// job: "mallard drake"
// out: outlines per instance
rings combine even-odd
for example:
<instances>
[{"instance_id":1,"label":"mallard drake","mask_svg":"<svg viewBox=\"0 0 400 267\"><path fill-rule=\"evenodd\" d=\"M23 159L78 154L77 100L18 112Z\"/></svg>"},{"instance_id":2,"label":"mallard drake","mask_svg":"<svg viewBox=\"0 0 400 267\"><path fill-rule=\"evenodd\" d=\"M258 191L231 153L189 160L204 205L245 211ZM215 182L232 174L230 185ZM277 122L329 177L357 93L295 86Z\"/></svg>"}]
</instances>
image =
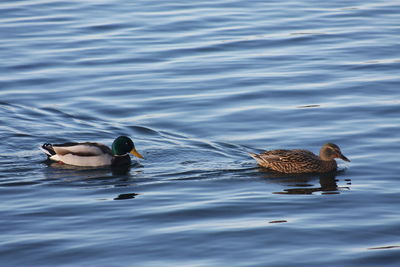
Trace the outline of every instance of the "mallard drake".
<instances>
[{"instance_id":1,"label":"mallard drake","mask_svg":"<svg viewBox=\"0 0 400 267\"><path fill-rule=\"evenodd\" d=\"M109 166L107 165L115 166L128 165L131 161L130 157L128 153L132 154L139 158L144 158L141 154L136 151L133 141L128 137L124 136L120 136L114 140L111 150L108 146L102 144L93 142L75 143L54 144L44 143L41 149L48 157L51 160L71 165L80 166L96 167L101 166Z\"/></svg>"},{"instance_id":2,"label":"mallard drake","mask_svg":"<svg viewBox=\"0 0 400 267\"><path fill-rule=\"evenodd\" d=\"M266 151L260 154L249 153L257 162L260 166L282 173L323 173L333 171L337 169L337 164L334 158L339 158L345 161L350 162L348 158L343 155L339 147L331 142L323 145L318 156L307 150L296 149L294 150L276 150Z\"/></svg>"}]
</instances>

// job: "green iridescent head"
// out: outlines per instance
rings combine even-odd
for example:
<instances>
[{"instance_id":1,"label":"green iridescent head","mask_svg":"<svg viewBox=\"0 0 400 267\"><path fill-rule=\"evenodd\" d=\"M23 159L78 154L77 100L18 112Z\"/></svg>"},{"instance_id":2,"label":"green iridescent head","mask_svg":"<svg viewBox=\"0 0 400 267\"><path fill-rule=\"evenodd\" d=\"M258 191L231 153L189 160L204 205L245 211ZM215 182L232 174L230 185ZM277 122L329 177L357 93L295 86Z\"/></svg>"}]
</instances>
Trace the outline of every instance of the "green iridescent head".
<instances>
[{"instance_id":1,"label":"green iridescent head","mask_svg":"<svg viewBox=\"0 0 400 267\"><path fill-rule=\"evenodd\" d=\"M112 145L112 151L113 155L119 156L124 155L130 153L134 155L139 158L144 158L141 154L136 151L133 141L128 137L126 136L119 136L119 137L115 139Z\"/></svg>"}]
</instances>

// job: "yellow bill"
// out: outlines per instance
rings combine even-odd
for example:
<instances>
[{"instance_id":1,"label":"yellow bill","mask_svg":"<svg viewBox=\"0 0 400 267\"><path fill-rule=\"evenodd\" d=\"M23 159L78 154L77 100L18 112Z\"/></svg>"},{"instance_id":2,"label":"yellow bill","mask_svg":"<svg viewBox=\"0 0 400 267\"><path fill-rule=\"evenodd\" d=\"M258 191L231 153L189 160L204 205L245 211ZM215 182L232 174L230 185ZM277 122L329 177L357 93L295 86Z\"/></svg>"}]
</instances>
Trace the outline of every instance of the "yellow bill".
<instances>
[{"instance_id":1,"label":"yellow bill","mask_svg":"<svg viewBox=\"0 0 400 267\"><path fill-rule=\"evenodd\" d=\"M139 158L145 159L144 158L139 152L138 153L134 147L130 152L131 154Z\"/></svg>"}]
</instances>

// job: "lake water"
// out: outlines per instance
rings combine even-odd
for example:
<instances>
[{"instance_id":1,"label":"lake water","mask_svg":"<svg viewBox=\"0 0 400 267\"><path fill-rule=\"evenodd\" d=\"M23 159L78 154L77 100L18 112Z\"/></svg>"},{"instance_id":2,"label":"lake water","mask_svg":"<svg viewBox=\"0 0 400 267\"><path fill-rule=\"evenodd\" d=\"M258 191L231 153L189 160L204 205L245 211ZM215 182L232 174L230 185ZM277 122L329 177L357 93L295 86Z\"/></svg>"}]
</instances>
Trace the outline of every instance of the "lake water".
<instances>
[{"instance_id":1,"label":"lake water","mask_svg":"<svg viewBox=\"0 0 400 267\"><path fill-rule=\"evenodd\" d=\"M368 266L399 266L400 262L400 74L400 3L396 1L256 1L234 0L200 1L56 1L42 0L10 1L0 3L0 192L0 265L5 266ZM89 169L47 164L38 147L44 142L97 141L110 145L116 136L131 135L138 151L147 159L134 162L128 172L114 172L107 168ZM248 153L281 148L302 148L316 152L326 142L337 143L351 162L338 161L340 170L332 175L276 175L259 168Z\"/></svg>"}]
</instances>

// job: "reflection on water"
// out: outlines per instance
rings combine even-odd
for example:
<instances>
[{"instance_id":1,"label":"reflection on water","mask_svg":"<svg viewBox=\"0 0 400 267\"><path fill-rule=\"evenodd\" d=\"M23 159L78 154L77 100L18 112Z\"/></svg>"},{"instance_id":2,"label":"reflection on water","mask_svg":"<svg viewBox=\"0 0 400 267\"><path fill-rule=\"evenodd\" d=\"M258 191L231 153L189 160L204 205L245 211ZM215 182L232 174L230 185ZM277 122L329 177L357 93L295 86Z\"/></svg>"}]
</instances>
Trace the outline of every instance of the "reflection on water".
<instances>
[{"instance_id":1,"label":"reflection on water","mask_svg":"<svg viewBox=\"0 0 400 267\"><path fill-rule=\"evenodd\" d=\"M292 175L272 172L260 167L259 172L263 174L264 178L271 182L287 184L290 188L285 189L281 192L272 192L275 194L312 194L316 192L322 192L322 194L339 194L341 190L350 190L350 187L337 186L337 182L340 181L335 177L342 172L338 171L328 173L316 174L296 174ZM351 185L350 179L344 179L347 183L347 185ZM313 182L318 179L318 187L316 182Z\"/></svg>"},{"instance_id":2,"label":"reflection on water","mask_svg":"<svg viewBox=\"0 0 400 267\"><path fill-rule=\"evenodd\" d=\"M131 169L131 165L125 165L121 166L111 166L111 169L113 176L127 175L130 171Z\"/></svg>"},{"instance_id":3,"label":"reflection on water","mask_svg":"<svg viewBox=\"0 0 400 267\"><path fill-rule=\"evenodd\" d=\"M126 175L129 173L132 168L139 168L144 167L134 160L131 165L113 166L92 167L78 166L70 165L59 162L55 162L48 159L42 162L44 164L51 168L62 170L68 170L77 172L78 175L85 174L83 173L90 174L90 176L86 178L94 178L102 176L107 173L111 172L113 176ZM51 171L47 173L52 173Z\"/></svg>"},{"instance_id":4,"label":"reflection on water","mask_svg":"<svg viewBox=\"0 0 400 267\"><path fill-rule=\"evenodd\" d=\"M136 169L135 174L141 173L141 168L142 166L138 163L134 162L130 165L115 167L108 166L100 167L87 167L75 166L47 160L41 163L46 164L46 168L43 169L44 176L49 180L79 181L90 181L98 180L98 181L111 179L116 178L120 180L125 180L132 176L131 169Z\"/></svg>"},{"instance_id":5,"label":"reflection on water","mask_svg":"<svg viewBox=\"0 0 400 267\"><path fill-rule=\"evenodd\" d=\"M121 200L132 199L136 197L136 196L140 194L134 193L126 193L124 194L120 194L115 198L113 199L116 200Z\"/></svg>"},{"instance_id":6,"label":"reflection on water","mask_svg":"<svg viewBox=\"0 0 400 267\"><path fill-rule=\"evenodd\" d=\"M1 26L0 119L0 196L2 220L0 230L4 237L0 242L0 262L5 266L51 266L61 263L80 266L89 263L105 266L135 264L142 266L218 266L222 264L240 266L290 266L295 262L305 266L337 265L342 266L368 266L398 265L399 193L399 100L399 36L400 6L394 1L199 1L172 3L160 1L34 1L0 1ZM132 136L140 151L145 152L146 160L124 168L82 168L57 164L40 164L45 156L36 148L46 140L61 143L71 140L109 143L118 135ZM297 147L317 151L324 142L339 143L353 161L345 173L297 175L281 175L258 169L247 151Z\"/></svg>"},{"instance_id":7,"label":"reflection on water","mask_svg":"<svg viewBox=\"0 0 400 267\"><path fill-rule=\"evenodd\" d=\"M368 250L374 250L389 249L400 248L400 246L398 245L391 245L391 246L375 247L368 248Z\"/></svg>"},{"instance_id":8,"label":"reflection on water","mask_svg":"<svg viewBox=\"0 0 400 267\"><path fill-rule=\"evenodd\" d=\"M288 221L286 220L275 220L273 221L269 221L269 223L272 223L270 224L275 223L285 223Z\"/></svg>"}]
</instances>

